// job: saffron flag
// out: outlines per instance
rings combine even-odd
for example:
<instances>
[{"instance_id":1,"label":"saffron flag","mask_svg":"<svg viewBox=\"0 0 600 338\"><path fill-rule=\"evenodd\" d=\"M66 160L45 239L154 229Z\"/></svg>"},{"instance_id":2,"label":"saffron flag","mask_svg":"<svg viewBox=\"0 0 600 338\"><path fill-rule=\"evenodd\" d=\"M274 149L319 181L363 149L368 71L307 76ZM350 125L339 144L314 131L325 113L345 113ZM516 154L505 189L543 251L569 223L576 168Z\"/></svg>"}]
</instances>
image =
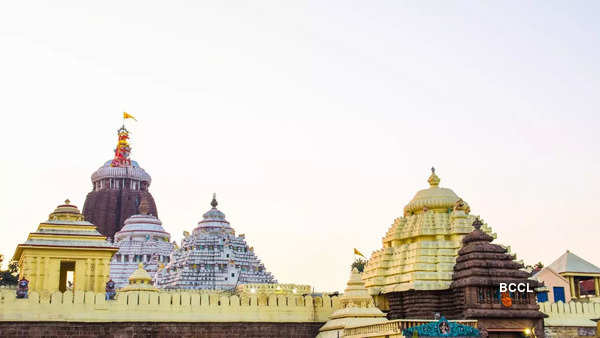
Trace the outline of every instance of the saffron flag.
<instances>
[{"instance_id":1,"label":"saffron flag","mask_svg":"<svg viewBox=\"0 0 600 338\"><path fill-rule=\"evenodd\" d=\"M123 115L123 119L127 119L130 118L136 121L137 121L134 116L131 115L126 112L124 112Z\"/></svg>"},{"instance_id":2,"label":"saffron flag","mask_svg":"<svg viewBox=\"0 0 600 338\"><path fill-rule=\"evenodd\" d=\"M361 257L366 258L362 253L355 248L354 249L354 254L356 255L363 256Z\"/></svg>"}]
</instances>

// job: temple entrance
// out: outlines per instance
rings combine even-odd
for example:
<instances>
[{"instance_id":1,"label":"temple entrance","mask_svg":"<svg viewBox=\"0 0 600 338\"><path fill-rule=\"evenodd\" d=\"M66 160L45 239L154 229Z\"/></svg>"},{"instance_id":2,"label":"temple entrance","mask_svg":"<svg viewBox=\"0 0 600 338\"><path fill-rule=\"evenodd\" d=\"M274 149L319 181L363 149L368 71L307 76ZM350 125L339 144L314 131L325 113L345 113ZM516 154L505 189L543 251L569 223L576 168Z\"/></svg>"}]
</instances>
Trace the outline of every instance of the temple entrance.
<instances>
[{"instance_id":1,"label":"temple entrance","mask_svg":"<svg viewBox=\"0 0 600 338\"><path fill-rule=\"evenodd\" d=\"M62 292L73 289L74 283L75 261L60 261L60 271L59 290Z\"/></svg>"}]
</instances>

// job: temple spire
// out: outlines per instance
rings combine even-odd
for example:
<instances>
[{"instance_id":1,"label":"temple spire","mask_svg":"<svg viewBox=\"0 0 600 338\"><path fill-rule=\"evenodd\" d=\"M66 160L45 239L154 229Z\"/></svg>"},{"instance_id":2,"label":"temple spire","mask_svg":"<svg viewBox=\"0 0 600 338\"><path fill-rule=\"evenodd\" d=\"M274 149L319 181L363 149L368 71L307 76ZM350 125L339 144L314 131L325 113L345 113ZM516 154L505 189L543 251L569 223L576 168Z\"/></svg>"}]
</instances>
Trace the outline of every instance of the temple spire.
<instances>
[{"instance_id":1,"label":"temple spire","mask_svg":"<svg viewBox=\"0 0 600 338\"><path fill-rule=\"evenodd\" d=\"M428 179L429 184L433 187L436 186L436 187L439 185L440 179L435 173L435 169L433 166L431 169L431 174L429 178Z\"/></svg>"},{"instance_id":2,"label":"temple spire","mask_svg":"<svg viewBox=\"0 0 600 338\"><path fill-rule=\"evenodd\" d=\"M216 199L216 193L213 193L213 198L211 202L211 206L214 208L216 208L218 204L217 200Z\"/></svg>"}]
</instances>

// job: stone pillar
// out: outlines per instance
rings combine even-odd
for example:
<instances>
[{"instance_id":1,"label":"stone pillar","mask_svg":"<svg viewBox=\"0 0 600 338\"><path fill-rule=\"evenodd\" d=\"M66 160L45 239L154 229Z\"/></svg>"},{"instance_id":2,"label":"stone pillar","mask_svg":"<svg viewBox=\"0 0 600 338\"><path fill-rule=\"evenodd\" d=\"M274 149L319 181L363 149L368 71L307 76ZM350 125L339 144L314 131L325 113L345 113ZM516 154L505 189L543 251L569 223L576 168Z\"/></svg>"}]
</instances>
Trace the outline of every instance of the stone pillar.
<instances>
[{"instance_id":1,"label":"stone pillar","mask_svg":"<svg viewBox=\"0 0 600 338\"><path fill-rule=\"evenodd\" d=\"M75 260L74 279L73 284L74 282L74 291L87 291L86 288L86 280L85 276L86 272L85 270L86 266L86 261L84 260Z\"/></svg>"},{"instance_id":2,"label":"stone pillar","mask_svg":"<svg viewBox=\"0 0 600 338\"><path fill-rule=\"evenodd\" d=\"M577 298L578 296L575 292L575 286L574 277L572 276L568 276L569 284L570 288L571 298Z\"/></svg>"},{"instance_id":3,"label":"stone pillar","mask_svg":"<svg viewBox=\"0 0 600 338\"><path fill-rule=\"evenodd\" d=\"M600 277L594 277L595 295L596 297L600 296Z\"/></svg>"}]
</instances>

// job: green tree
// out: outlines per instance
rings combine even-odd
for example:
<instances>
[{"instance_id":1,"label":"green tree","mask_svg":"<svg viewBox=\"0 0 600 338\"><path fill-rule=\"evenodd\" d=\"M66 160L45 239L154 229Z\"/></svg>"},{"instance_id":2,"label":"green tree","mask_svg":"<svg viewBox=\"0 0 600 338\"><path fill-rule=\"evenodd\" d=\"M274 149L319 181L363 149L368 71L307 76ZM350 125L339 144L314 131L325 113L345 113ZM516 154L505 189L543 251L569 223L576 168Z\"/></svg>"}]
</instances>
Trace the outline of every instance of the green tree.
<instances>
[{"instance_id":1,"label":"green tree","mask_svg":"<svg viewBox=\"0 0 600 338\"><path fill-rule=\"evenodd\" d=\"M359 258L358 258L352 263L351 268L356 268L361 274L364 270L364 268L367 262L366 260Z\"/></svg>"},{"instance_id":2,"label":"green tree","mask_svg":"<svg viewBox=\"0 0 600 338\"><path fill-rule=\"evenodd\" d=\"M1 271L0 272L0 285L17 285L18 281L18 266L16 261L14 261L9 263L8 268L7 270Z\"/></svg>"}]
</instances>

